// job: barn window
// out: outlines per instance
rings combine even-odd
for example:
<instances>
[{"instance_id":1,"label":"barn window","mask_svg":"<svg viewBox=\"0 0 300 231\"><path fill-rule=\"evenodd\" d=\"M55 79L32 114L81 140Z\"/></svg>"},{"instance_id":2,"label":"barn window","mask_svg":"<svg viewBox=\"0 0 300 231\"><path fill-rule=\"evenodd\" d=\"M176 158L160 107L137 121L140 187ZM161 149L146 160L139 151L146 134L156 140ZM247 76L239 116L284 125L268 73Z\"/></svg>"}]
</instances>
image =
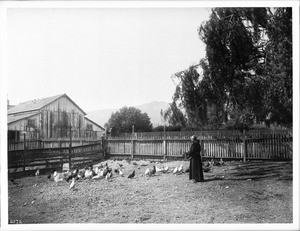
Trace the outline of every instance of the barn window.
<instances>
[{"instance_id":1,"label":"barn window","mask_svg":"<svg viewBox=\"0 0 300 231\"><path fill-rule=\"evenodd\" d=\"M36 120L34 119L28 119L28 127L32 127L35 128L36 126Z\"/></svg>"},{"instance_id":2,"label":"barn window","mask_svg":"<svg viewBox=\"0 0 300 231\"><path fill-rule=\"evenodd\" d=\"M93 128L91 124L87 124L86 130L91 131L93 130Z\"/></svg>"}]
</instances>

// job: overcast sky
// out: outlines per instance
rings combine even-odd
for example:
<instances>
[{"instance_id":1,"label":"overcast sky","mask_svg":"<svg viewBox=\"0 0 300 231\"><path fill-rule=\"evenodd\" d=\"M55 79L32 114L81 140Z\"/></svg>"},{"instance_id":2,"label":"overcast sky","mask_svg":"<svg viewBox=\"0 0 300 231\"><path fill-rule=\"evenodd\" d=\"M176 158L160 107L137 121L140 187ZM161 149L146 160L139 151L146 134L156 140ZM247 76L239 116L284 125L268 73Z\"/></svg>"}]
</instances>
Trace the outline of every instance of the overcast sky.
<instances>
[{"instance_id":1,"label":"overcast sky","mask_svg":"<svg viewBox=\"0 0 300 231\"><path fill-rule=\"evenodd\" d=\"M205 55L205 47L198 35L198 28L202 22L208 20L210 12L210 8L127 8L53 9L11 9L7 10L8 42L8 81L7 92L11 105L26 101L65 93L79 105L85 111L110 108L119 108L123 106L135 106L153 101L160 101L171 102L175 87L171 79L173 74L199 62Z\"/></svg>"}]
</instances>

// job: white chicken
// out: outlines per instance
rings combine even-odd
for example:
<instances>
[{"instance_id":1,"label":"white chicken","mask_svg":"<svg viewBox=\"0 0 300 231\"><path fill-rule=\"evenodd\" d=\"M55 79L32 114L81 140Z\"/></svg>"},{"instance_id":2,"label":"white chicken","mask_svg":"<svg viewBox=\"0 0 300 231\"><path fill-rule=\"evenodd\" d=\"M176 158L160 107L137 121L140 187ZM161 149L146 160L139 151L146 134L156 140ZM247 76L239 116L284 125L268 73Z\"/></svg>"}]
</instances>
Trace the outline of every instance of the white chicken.
<instances>
[{"instance_id":1,"label":"white chicken","mask_svg":"<svg viewBox=\"0 0 300 231\"><path fill-rule=\"evenodd\" d=\"M175 167L174 171L173 169L173 174L179 173L178 172L178 167Z\"/></svg>"},{"instance_id":2,"label":"white chicken","mask_svg":"<svg viewBox=\"0 0 300 231\"><path fill-rule=\"evenodd\" d=\"M72 190L70 189L74 190L75 186L75 178L72 178L72 181L70 185L69 190Z\"/></svg>"},{"instance_id":3,"label":"white chicken","mask_svg":"<svg viewBox=\"0 0 300 231\"><path fill-rule=\"evenodd\" d=\"M120 170L122 169L119 169L119 175L123 177L124 177L124 173Z\"/></svg>"},{"instance_id":4,"label":"white chicken","mask_svg":"<svg viewBox=\"0 0 300 231\"><path fill-rule=\"evenodd\" d=\"M155 166L156 170L156 172L163 172L164 169L162 168L158 168L160 167Z\"/></svg>"},{"instance_id":5,"label":"white chicken","mask_svg":"<svg viewBox=\"0 0 300 231\"><path fill-rule=\"evenodd\" d=\"M38 168L36 172L35 171L35 176L38 177L40 173Z\"/></svg>"},{"instance_id":6,"label":"white chicken","mask_svg":"<svg viewBox=\"0 0 300 231\"><path fill-rule=\"evenodd\" d=\"M99 171L99 167L97 165L94 170L95 174L97 175Z\"/></svg>"},{"instance_id":7,"label":"white chicken","mask_svg":"<svg viewBox=\"0 0 300 231\"><path fill-rule=\"evenodd\" d=\"M64 180L64 175L62 173L58 173L56 170L53 175L53 178L56 183L56 186L59 184L57 183Z\"/></svg>"},{"instance_id":8,"label":"white chicken","mask_svg":"<svg viewBox=\"0 0 300 231\"><path fill-rule=\"evenodd\" d=\"M150 174L150 169L148 167L145 171L145 176L149 176Z\"/></svg>"},{"instance_id":9,"label":"white chicken","mask_svg":"<svg viewBox=\"0 0 300 231\"><path fill-rule=\"evenodd\" d=\"M178 169L178 173L182 173L183 169L183 165L181 164Z\"/></svg>"},{"instance_id":10,"label":"white chicken","mask_svg":"<svg viewBox=\"0 0 300 231\"><path fill-rule=\"evenodd\" d=\"M88 169L87 170L86 168L85 173L84 175L86 179L91 179L93 176L93 171L92 171Z\"/></svg>"},{"instance_id":11,"label":"white chicken","mask_svg":"<svg viewBox=\"0 0 300 231\"><path fill-rule=\"evenodd\" d=\"M163 173L167 173L169 169L168 165L167 167L166 165L163 170Z\"/></svg>"},{"instance_id":12,"label":"white chicken","mask_svg":"<svg viewBox=\"0 0 300 231\"><path fill-rule=\"evenodd\" d=\"M102 176L99 172L98 174L92 177L92 180L99 180L103 178L103 174Z\"/></svg>"},{"instance_id":13,"label":"white chicken","mask_svg":"<svg viewBox=\"0 0 300 231\"><path fill-rule=\"evenodd\" d=\"M103 169L99 170L98 176L99 175L101 175L99 176L104 177L104 169Z\"/></svg>"}]
</instances>

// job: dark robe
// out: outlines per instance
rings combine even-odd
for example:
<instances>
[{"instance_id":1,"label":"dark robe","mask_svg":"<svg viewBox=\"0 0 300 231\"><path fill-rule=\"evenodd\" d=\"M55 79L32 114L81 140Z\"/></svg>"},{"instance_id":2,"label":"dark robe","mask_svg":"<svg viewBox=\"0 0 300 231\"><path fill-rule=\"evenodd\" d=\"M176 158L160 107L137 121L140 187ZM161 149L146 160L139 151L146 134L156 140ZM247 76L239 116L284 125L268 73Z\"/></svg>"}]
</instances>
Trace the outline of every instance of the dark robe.
<instances>
[{"instance_id":1,"label":"dark robe","mask_svg":"<svg viewBox=\"0 0 300 231\"><path fill-rule=\"evenodd\" d=\"M200 145L199 140L193 142L190 148L189 155L190 159L190 163L189 178L190 180L194 179L197 182L203 182L204 180L202 165L201 155L200 154L201 150L201 146Z\"/></svg>"}]
</instances>

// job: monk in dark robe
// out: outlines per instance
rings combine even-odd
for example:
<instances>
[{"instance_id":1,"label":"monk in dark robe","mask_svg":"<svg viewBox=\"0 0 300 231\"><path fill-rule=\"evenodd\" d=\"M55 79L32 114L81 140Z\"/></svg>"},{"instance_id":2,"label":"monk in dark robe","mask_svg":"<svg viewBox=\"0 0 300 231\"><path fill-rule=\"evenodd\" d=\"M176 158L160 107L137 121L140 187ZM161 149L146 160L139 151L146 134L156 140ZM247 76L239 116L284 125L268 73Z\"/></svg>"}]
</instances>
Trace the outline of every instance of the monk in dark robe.
<instances>
[{"instance_id":1,"label":"monk in dark robe","mask_svg":"<svg viewBox=\"0 0 300 231\"><path fill-rule=\"evenodd\" d=\"M191 137L192 144L188 153L190 161L189 179L192 180L193 180L194 183L199 182L203 182L204 180L202 165L201 154L200 156L201 150L200 142L195 135Z\"/></svg>"}]
</instances>

